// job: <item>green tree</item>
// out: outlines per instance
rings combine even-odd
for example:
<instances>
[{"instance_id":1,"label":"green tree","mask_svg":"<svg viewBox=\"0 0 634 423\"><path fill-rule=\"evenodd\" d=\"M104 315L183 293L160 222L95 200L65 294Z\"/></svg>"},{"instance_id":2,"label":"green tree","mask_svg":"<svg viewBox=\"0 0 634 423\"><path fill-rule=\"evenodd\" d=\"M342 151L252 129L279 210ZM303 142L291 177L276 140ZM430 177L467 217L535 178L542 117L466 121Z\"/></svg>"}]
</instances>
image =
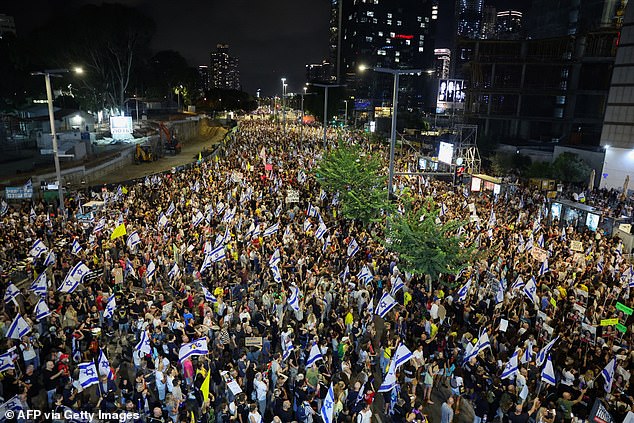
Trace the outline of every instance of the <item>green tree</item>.
<instances>
[{"instance_id":1,"label":"green tree","mask_svg":"<svg viewBox=\"0 0 634 423\"><path fill-rule=\"evenodd\" d=\"M550 163L546 162L533 162L527 170L526 176L530 178L552 178L552 167Z\"/></svg>"},{"instance_id":2,"label":"green tree","mask_svg":"<svg viewBox=\"0 0 634 423\"><path fill-rule=\"evenodd\" d=\"M365 224L381 221L383 212L389 212L394 208L388 200L385 189L386 183L386 176L381 172L382 164L379 157L364 154L358 146L350 146L340 143L338 147L327 152L322 159L315 171L316 178L325 190L332 193L339 193L343 216L349 219L357 219Z\"/></svg>"},{"instance_id":3,"label":"green tree","mask_svg":"<svg viewBox=\"0 0 634 423\"><path fill-rule=\"evenodd\" d=\"M402 215L390 216L385 232L385 247L398 254L400 261L399 268L413 274L424 275L429 274L433 279L437 279L440 274L453 274L457 272L469 262L473 260L476 253L475 247L464 247L464 237L457 235L459 228L468 222L452 220L442 223L437 223L439 210L432 198L428 197L418 210L408 210Z\"/></svg>"},{"instance_id":4,"label":"green tree","mask_svg":"<svg viewBox=\"0 0 634 423\"><path fill-rule=\"evenodd\" d=\"M490 157L492 173L496 176L505 176L511 173L515 173L523 175L527 170L531 164L531 158L528 156L520 154L497 153Z\"/></svg>"},{"instance_id":5,"label":"green tree","mask_svg":"<svg viewBox=\"0 0 634 423\"><path fill-rule=\"evenodd\" d=\"M583 159L576 154L568 152L564 152L557 157L552 164L552 177L563 182L578 183L589 181L588 180L592 169Z\"/></svg>"}]
</instances>

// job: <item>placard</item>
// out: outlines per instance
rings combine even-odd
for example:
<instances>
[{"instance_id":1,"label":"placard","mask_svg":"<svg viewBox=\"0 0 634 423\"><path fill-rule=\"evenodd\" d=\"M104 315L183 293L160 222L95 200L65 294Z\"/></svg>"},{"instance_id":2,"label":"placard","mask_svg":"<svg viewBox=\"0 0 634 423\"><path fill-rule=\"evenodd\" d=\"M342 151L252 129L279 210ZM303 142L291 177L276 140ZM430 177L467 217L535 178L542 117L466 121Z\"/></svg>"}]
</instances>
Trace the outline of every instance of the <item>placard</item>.
<instances>
[{"instance_id":1,"label":"placard","mask_svg":"<svg viewBox=\"0 0 634 423\"><path fill-rule=\"evenodd\" d=\"M634 309L630 308L619 302L617 302L616 305L617 310L619 310L623 312L624 314L628 315L632 315L632 314L634 311Z\"/></svg>"},{"instance_id":2,"label":"placard","mask_svg":"<svg viewBox=\"0 0 634 423\"><path fill-rule=\"evenodd\" d=\"M615 325L615 328L622 333L626 333L627 329L627 327L619 323Z\"/></svg>"},{"instance_id":3,"label":"placard","mask_svg":"<svg viewBox=\"0 0 634 423\"><path fill-rule=\"evenodd\" d=\"M532 250L531 251L532 257L541 263L542 263L546 260L548 256L548 252L545 250L541 248L534 246Z\"/></svg>"},{"instance_id":4,"label":"placard","mask_svg":"<svg viewBox=\"0 0 634 423\"><path fill-rule=\"evenodd\" d=\"M503 332L506 332L508 327L509 321L505 319L501 319L500 323L499 330Z\"/></svg>"},{"instance_id":5,"label":"placard","mask_svg":"<svg viewBox=\"0 0 634 423\"><path fill-rule=\"evenodd\" d=\"M571 250L578 252L583 252L583 243L580 241L573 240L570 242L570 246Z\"/></svg>"},{"instance_id":6,"label":"placard","mask_svg":"<svg viewBox=\"0 0 634 423\"><path fill-rule=\"evenodd\" d=\"M614 325L619 324L619 319L617 318L613 318L609 319L605 319L601 320L600 325L601 326L610 326Z\"/></svg>"},{"instance_id":7,"label":"placard","mask_svg":"<svg viewBox=\"0 0 634 423\"><path fill-rule=\"evenodd\" d=\"M287 192L286 201L286 203L295 203L299 202L300 197L298 191L289 189Z\"/></svg>"},{"instance_id":8,"label":"placard","mask_svg":"<svg viewBox=\"0 0 634 423\"><path fill-rule=\"evenodd\" d=\"M245 340L245 347L257 347L261 348L262 346L262 337L246 337Z\"/></svg>"},{"instance_id":9,"label":"placard","mask_svg":"<svg viewBox=\"0 0 634 423\"><path fill-rule=\"evenodd\" d=\"M167 302L162 308L162 314L165 315L169 315L171 312L173 308L173 302Z\"/></svg>"},{"instance_id":10,"label":"placard","mask_svg":"<svg viewBox=\"0 0 634 423\"><path fill-rule=\"evenodd\" d=\"M627 233L631 233L631 224L619 224L619 228L618 229L622 231Z\"/></svg>"}]
</instances>

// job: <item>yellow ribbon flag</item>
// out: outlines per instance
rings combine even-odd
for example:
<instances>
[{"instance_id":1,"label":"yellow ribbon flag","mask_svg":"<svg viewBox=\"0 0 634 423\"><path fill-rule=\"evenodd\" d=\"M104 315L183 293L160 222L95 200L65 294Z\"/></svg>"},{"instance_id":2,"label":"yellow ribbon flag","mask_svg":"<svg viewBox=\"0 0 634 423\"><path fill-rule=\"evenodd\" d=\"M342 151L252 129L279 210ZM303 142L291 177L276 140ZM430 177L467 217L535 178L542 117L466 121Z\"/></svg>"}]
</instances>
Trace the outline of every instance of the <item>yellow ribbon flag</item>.
<instances>
[{"instance_id":1,"label":"yellow ribbon flag","mask_svg":"<svg viewBox=\"0 0 634 423\"><path fill-rule=\"evenodd\" d=\"M117 238L127 234L125 226L126 225L122 223L122 224L116 227L112 233L110 239L113 240Z\"/></svg>"},{"instance_id":2,"label":"yellow ribbon flag","mask_svg":"<svg viewBox=\"0 0 634 423\"><path fill-rule=\"evenodd\" d=\"M210 379L210 373L212 372L207 372L207 374L200 388L201 391L203 395L205 404L207 402L209 397Z\"/></svg>"},{"instance_id":3,"label":"yellow ribbon flag","mask_svg":"<svg viewBox=\"0 0 634 423\"><path fill-rule=\"evenodd\" d=\"M199 152L198 159L199 162L202 161L202 157L201 152Z\"/></svg>"},{"instance_id":4,"label":"yellow ribbon flag","mask_svg":"<svg viewBox=\"0 0 634 423\"><path fill-rule=\"evenodd\" d=\"M128 194L128 189L126 187L122 187L122 193L124 194Z\"/></svg>"},{"instance_id":5,"label":"yellow ribbon flag","mask_svg":"<svg viewBox=\"0 0 634 423\"><path fill-rule=\"evenodd\" d=\"M193 411L189 412L191 413L191 423L196 423L195 416Z\"/></svg>"}]
</instances>

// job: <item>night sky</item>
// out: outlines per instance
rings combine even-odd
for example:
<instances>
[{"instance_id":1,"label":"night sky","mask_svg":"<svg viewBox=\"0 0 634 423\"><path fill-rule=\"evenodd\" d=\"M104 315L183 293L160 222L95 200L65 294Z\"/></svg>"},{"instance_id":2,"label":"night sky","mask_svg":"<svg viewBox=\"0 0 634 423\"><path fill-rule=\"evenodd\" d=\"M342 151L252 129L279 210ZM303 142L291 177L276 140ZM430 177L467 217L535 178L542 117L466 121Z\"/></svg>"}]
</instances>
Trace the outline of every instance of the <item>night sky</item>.
<instances>
[{"instance_id":1,"label":"night sky","mask_svg":"<svg viewBox=\"0 0 634 423\"><path fill-rule=\"evenodd\" d=\"M208 64L210 51L219 43L229 43L231 55L239 56L242 88L252 93L260 87L265 96L280 91L280 77L286 77L290 92L299 91L305 80L305 64L319 62L328 56L328 32L329 0L120 0L121 3L137 7L155 21L157 29L151 46L157 51L169 49L180 52L192 66ZM18 34L26 33L45 22L49 18L62 15L83 4L101 4L103 0L4 0L0 6L0 13L14 15ZM451 34L454 0L440 0L440 14L438 34L439 47L449 47ZM496 6L525 9L530 0L498 0Z\"/></svg>"}]
</instances>

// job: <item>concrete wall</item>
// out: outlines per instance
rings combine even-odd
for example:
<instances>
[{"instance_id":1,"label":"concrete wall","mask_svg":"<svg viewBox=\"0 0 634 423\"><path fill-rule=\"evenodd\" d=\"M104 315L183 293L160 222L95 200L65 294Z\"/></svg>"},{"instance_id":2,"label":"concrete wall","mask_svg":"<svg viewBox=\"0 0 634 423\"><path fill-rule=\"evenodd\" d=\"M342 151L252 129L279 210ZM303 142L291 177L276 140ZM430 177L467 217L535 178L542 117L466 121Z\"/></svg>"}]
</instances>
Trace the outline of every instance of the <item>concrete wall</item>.
<instances>
[{"instance_id":1,"label":"concrete wall","mask_svg":"<svg viewBox=\"0 0 634 423\"><path fill-rule=\"evenodd\" d=\"M500 144L496 150L498 152L509 154L516 154L518 153L527 156L531 158L532 162L552 162L553 158L553 152L546 150L542 150L534 148L528 147L508 145L504 144Z\"/></svg>"},{"instance_id":2,"label":"concrete wall","mask_svg":"<svg viewBox=\"0 0 634 423\"><path fill-rule=\"evenodd\" d=\"M629 174L630 180L628 191L634 190L634 149L627 149L610 147L606 149L604 162L601 174L601 180L600 187L610 189L615 188L621 191L626 177Z\"/></svg>"},{"instance_id":3,"label":"concrete wall","mask_svg":"<svg viewBox=\"0 0 634 423\"><path fill-rule=\"evenodd\" d=\"M199 124L198 120L183 120L177 121L170 122L166 125L173 130L177 140L184 144L189 140L198 136L199 132L198 126Z\"/></svg>"},{"instance_id":4,"label":"concrete wall","mask_svg":"<svg viewBox=\"0 0 634 423\"><path fill-rule=\"evenodd\" d=\"M573 147L559 146L555 146L553 154L553 162L560 154L567 152L572 153L577 155L587 163L590 167L596 171L595 188L599 187L600 181L600 175L602 174L603 164L605 156L605 152L590 151L582 149L578 149Z\"/></svg>"}]
</instances>

